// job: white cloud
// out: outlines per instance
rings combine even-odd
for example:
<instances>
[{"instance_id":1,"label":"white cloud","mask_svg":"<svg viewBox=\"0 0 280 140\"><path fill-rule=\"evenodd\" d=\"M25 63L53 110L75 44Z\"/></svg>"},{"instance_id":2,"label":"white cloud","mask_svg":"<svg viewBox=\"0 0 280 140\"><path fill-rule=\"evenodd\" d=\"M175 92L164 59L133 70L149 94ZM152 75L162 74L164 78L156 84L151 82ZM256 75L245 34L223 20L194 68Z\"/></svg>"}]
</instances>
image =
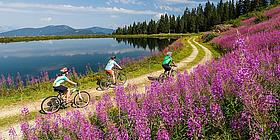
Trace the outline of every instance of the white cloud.
<instances>
[{"instance_id":1,"label":"white cloud","mask_svg":"<svg viewBox=\"0 0 280 140\"><path fill-rule=\"evenodd\" d=\"M187 0L163 0L167 2L178 3L187 3L189 1Z\"/></svg>"},{"instance_id":2,"label":"white cloud","mask_svg":"<svg viewBox=\"0 0 280 140\"><path fill-rule=\"evenodd\" d=\"M37 13L39 9L40 11L44 10L48 10L50 12L54 12L52 11L59 12L74 12L72 13L79 12L86 12L105 13L112 13L117 14L115 13L128 14L135 14L154 15L159 13L154 11L148 10L135 10L122 8L114 7L102 7L84 6L64 5L44 4L24 3L6 3L0 2L0 11L19 12L22 10L24 11Z\"/></svg>"},{"instance_id":3,"label":"white cloud","mask_svg":"<svg viewBox=\"0 0 280 140\"><path fill-rule=\"evenodd\" d=\"M52 17L44 17L46 18L41 18L41 21L50 22L53 20Z\"/></svg>"},{"instance_id":4,"label":"white cloud","mask_svg":"<svg viewBox=\"0 0 280 140\"><path fill-rule=\"evenodd\" d=\"M110 0L107 2L106 3L110 5L113 3L117 3L128 4L136 5L140 5L144 4L140 1L136 0Z\"/></svg>"},{"instance_id":5,"label":"white cloud","mask_svg":"<svg viewBox=\"0 0 280 140\"><path fill-rule=\"evenodd\" d=\"M155 20L159 20L161 16L165 14L166 13L159 13L155 15L154 18Z\"/></svg>"},{"instance_id":6,"label":"white cloud","mask_svg":"<svg viewBox=\"0 0 280 140\"><path fill-rule=\"evenodd\" d=\"M178 12L182 12L183 10L179 8L169 6L163 5L158 7L162 10L169 11Z\"/></svg>"}]
</instances>

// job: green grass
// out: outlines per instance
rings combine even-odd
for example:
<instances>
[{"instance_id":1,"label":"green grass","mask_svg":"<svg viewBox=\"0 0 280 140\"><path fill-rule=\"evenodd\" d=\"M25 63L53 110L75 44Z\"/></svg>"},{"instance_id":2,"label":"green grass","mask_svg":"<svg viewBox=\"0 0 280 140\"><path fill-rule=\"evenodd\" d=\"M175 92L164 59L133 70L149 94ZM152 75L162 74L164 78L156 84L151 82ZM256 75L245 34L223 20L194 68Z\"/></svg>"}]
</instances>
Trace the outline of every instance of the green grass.
<instances>
[{"instance_id":1,"label":"green grass","mask_svg":"<svg viewBox=\"0 0 280 140\"><path fill-rule=\"evenodd\" d=\"M203 42L201 38L199 38L195 40L211 51L212 55L214 58L214 59L218 59L219 58L224 54L226 53L225 50L223 50L220 48L219 47L217 44L209 42Z\"/></svg>"},{"instance_id":2,"label":"green grass","mask_svg":"<svg viewBox=\"0 0 280 140\"><path fill-rule=\"evenodd\" d=\"M6 37L0 38L0 43L20 42L26 41L25 42L31 41L48 40L53 40L70 39L80 39L97 38L165 38L178 37L189 36L189 34L149 34L151 35L143 34L140 34L136 35L82 35L56 36L41 36L17 37Z\"/></svg>"},{"instance_id":3,"label":"green grass","mask_svg":"<svg viewBox=\"0 0 280 140\"><path fill-rule=\"evenodd\" d=\"M33 85L25 88L21 91L18 90L13 93L11 91L9 96L4 96L0 97L0 107L2 107L12 105L21 104L34 101L39 101L37 100L42 99L51 95L55 95L58 93L53 92L52 85L53 84L50 82L39 84L37 86ZM162 69L161 64L162 58L163 60L163 55L158 55L160 56L154 56L140 60L131 64L124 66L124 71L126 74L128 78L132 78L140 76L140 75L147 74L153 71L160 70ZM99 73L92 73L77 80L73 79L81 85L80 89L84 89L95 88L97 87L97 79L101 78L102 75ZM174 52L173 59L174 57L175 62L179 62L182 59L188 56L192 52L191 47L187 46L186 46ZM71 88L70 84L65 86L70 86ZM186 52L188 53L183 53Z\"/></svg>"},{"instance_id":4,"label":"green grass","mask_svg":"<svg viewBox=\"0 0 280 140\"><path fill-rule=\"evenodd\" d=\"M154 71L161 70L163 69L161 65L162 60L164 56L165 55L161 55L157 56L151 57L144 61L140 61L139 63L132 64L128 69L127 75L130 77L136 77L153 72ZM175 63L180 61L191 54L192 50L193 51L191 46L187 44L187 41L185 41L189 38L185 38L181 41L183 41L184 47L183 47L179 50L174 52L172 57Z\"/></svg>"},{"instance_id":5,"label":"green grass","mask_svg":"<svg viewBox=\"0 0 280 140\"><path fill-rule=\"evenodd\" d=\"M13 116L2 118L0 118L0 126L3 127L9 126L11 124L19 123L25 121L31 120L35 118L35 116L39 115L40 113L37 111L32 111L34 112L29 112L29 114L23 117L21 114Z\"/></svg>"},{"instance_id":6,"label":"green grass","mask_svg":"<svg viewBox=\"0 0 280 140\"><path fill-rule=\"evenodd\" d=\"M205 53L203 49L198 45L196 44L191 40L190 41L191 43L197 47L198 51L198 53L196 57L192 62L188 63L186 69L188 69L197 64L202 60L205 55Z\"/></svg>"},{"instance_id":7,"label":"green grass","mask_svg":"<svg viewBox=\"0 0 280 140\"><path fill-rule=\"evenodd\" d=\"M264 20L267 18L262 17L263 15L264 17L264 12L273 8L279 5L277 4L273 4L275 5L271 5L265 8L262 8L255 11L250 12L246 14L242 15L237 18L226 22L226 24L233 24L234 27L237 27L243 24L240 22L242 21L249 18L253 17L257 17L257 21L260 17L259 17L260 15L262 19L263 18L265 18L260 20Z\"/></svg>"}]
</instances>

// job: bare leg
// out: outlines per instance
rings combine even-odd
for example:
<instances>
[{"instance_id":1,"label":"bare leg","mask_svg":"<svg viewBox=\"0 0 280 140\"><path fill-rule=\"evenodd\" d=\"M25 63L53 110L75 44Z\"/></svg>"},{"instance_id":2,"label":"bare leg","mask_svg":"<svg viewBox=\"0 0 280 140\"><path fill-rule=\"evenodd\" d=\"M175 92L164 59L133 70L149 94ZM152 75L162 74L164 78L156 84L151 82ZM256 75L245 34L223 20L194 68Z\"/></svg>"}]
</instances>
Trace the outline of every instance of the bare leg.
<instances>
[{"instance_id":1,"label":"bare leg","mask_svg":"<svg viewBox=\"0 0 280 140\"><path fill-rule=\"evenodd\" d=\"M114 70L112 73L113 83L116 83L115 74Z\"/></svg>"},{"instance_id":2,"label":"bare leg","mask_svg":"<svg viewBox=\"0 0 280 140\"><path fill-rule=\"evenodd\" d=\"M69 101L70 94L70 90L68 88L66 95L66 103L70 102Z\"/></svg>"}]
</instances>

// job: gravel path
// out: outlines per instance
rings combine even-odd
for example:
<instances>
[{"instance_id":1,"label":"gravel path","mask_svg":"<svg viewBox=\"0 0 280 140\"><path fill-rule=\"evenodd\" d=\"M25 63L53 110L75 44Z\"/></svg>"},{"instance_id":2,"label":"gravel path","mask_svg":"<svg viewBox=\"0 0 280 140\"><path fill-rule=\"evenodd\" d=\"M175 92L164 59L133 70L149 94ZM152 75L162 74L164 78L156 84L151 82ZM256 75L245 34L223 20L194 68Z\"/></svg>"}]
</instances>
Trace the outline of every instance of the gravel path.
<instances>
[{"instance_id":1,"label":"gravel path","mask_svg":"<svg viewBox=\"0 0 280 140\"><path fill-rule=\"evenodd\" d=\"M202 45L195 41L196 37L191 37L193 38L188 39L188 43L192 48L193 50L191 54L178 63L176 63L176 64L180 70L180 68L185 68L190 62L194 61L194 60L198 54L198 50L196 46L197 45L198 45L204 50L205 54L204 58L197 64L192 67L189 69L187 69L188 72L192 71L194 68L201 64L205 64L208 61L212 59L212 54L209 49L208 49ZM5 118L3 117L18 115L23 107L28 107L29 111L33 111L40 110L40 105L42 100L37 101L30 103L23 104L12 106L5 107L0 109L1 115L0 113L0 118ZM137 89L140 93L144 93L145 92L145 88L150 82L147 77L149 76L154 77L158 77L163 71L164 70L161 70L147 74L131 79L130 79L126 82L133 85L137 85L138 89ZM107 91L97 91L96 88L86 90L91 94L91 97L97 96L101 96L105 92L109 92ZM1 140L1 136L2 134L2 138L7 138L9 137L8 132L8 130L11 126L7 127L0 127L0 140ZM20 130L19 124L14 124L13 126L18 134L19 134ZM81 109L82 113L85 109ZM193 40L194 44L190 41ZM127 85L128 84L124 85L127 86Z\"/></svg>"}]
</instances>

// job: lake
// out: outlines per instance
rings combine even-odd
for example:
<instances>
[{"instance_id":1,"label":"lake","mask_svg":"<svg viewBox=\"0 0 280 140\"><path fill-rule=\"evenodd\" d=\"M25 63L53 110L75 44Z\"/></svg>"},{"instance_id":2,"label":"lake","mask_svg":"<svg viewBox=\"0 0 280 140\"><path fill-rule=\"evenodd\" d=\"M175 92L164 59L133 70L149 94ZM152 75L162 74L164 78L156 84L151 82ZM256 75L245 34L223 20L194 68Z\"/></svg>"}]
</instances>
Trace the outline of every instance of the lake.
<instances>
[{"instance_id":1,"label":"lake","mask_svg":"<svg viewBox=\"0 0 280 140\"><path fill-rule=\"evenodd\" d=\"M176 40L174 39L161 39L151 38L147 39L141 38L121 39L105 38L96 38L94 39L76 39L54 40L42 41L22 42L8 43L6 44L0 43L0 74L6 76L9 74L14 77L18 72L24 77L28 75L31 76L39 76L43 71L47 71L52 79L55 75L59 73L59 69L65 66L69 68L73 68L74 67L77 72L81 74L85 73L86 66L88 66L95 71L99 69L103 69L110 57L110 56L115 55L117 56L117 61L125 58L138 59L142 57L151 55L156 52L162 50L170 44Z\"/></svg>"}]
</instances>

